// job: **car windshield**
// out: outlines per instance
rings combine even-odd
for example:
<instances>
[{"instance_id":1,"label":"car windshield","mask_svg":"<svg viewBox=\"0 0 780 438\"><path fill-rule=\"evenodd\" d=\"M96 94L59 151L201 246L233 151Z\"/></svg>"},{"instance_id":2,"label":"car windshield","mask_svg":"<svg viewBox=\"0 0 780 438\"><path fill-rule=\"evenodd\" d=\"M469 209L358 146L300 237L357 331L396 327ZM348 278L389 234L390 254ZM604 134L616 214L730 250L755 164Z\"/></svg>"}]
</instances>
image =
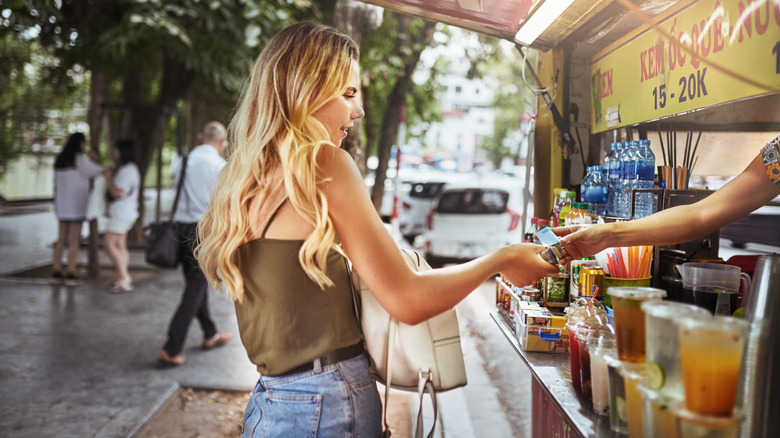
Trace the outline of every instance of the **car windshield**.
<instances>
[{"instance_id":1,"label":"car windshield","mask_svg":"<svg viewBox=\"0 0 780 438\"><path fill-rule=\"evenodd\" d=\"M509 195L507 192L499 190L471 189L466 190L452 191L444 193L440 199L437 208L437 213L485 214L496 214L505 212Z\"/></svg>"},{"instance_id":2,"label":"car windshield","mask_svg":"<svg viewBox=\"0 0 780 438\"><path fill-rule=\"evenodd\" d=\"M431 199L437 196L444 185L444 183L436 182L425 182L423 183L414 183L411 185L411 189L409 193L410 197L414 198L418 198Z\"/></svg>"}]
</instances>

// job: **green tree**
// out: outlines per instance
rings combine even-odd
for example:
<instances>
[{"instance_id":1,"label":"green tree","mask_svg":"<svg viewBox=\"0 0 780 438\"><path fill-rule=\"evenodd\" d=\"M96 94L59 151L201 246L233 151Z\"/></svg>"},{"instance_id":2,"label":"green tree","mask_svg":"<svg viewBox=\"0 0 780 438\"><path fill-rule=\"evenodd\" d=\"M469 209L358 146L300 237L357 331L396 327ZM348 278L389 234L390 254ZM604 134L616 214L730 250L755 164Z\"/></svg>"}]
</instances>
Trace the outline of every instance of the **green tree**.
<instances>
[{"instance_id":1,"label":"green tree","mask_svg":"<svg viewBox=\"0 0 780 438\"><path fill-rule=\"evenodd\" d=\"M411 97L412 90L425 90L413 87L412 78L423 50L431 44L435 27L435 23L385 10L381 26L369 35L364 35L361 47L361 65L370 85L364 89L365 128L367 149L376 151L378 162L371 197L376 209L380 208L384 190L384 184L392 147L396 142L403 109L415 101Z\"/></svg>"},{"instance_id":2,"label":"green tree","mask_svg":"<svg viewBox=\"0 0 780 438\"><path fill-rule=\"evenodd\" d=\"M59 87L48 81L48 71L56 60L49 51L44 50L35 42L30 42L9 34L0 34L0 81L3 85L0 89L0 175L4 174L9 163L18 156L21 151L38 151L45 152L63 143L68 134L68 128L83 120L88 98L83 69L76 68L67 72L70 82L67 87Z\"/></svg>"},{"instance_id":3,"label":"green tree","mask_svg":"<svg viewBox=\"0 0 780 438\"><path fill-rule=\"evenodd\" d=\"M515 140L521 136L521 121L524 113L533 112L535 99L532 89L524 81L524 66L522 58L512 45L489 36L479 35L479 45L466 51L472 62L472 67L468 74L472 77L478 77L485 81L495 91L493 105L495 112L493 134L481 139L479 147L495 167L499 167L504 160L509 158L515 160L519 157L519 145ZM529 56L536 57L536 51L529 51Z\"/></svg>"},{"instance_id":4,"label":"green tree","mask_svg":"<svg viewBox=\"0 0 780 438\"><path fill-rule=\"evenodd\" d=\"M317 17L320 11L305 0L248 1L240 0L203 1L195 0L122 0L99 2L37 0L12 3L3 14L7 16L0 29L0 35L14 34L18 37L33 35L42 48L50 50L58 61L50 76L53 84L60 86L68 81L63 72L80 65L92 74L92 102L90 119L94 134L99 125L96 114L102 103L111 103L124 111L123 135L133 138L139 146L139 166L143 173L152 161L155 149L159 147L171 113L185 110L203 120L191 120L193 127L187 132L196 132L207 118L215 118L226 121L258 48L282 27L303 17ZM195 109L188 108L194 100Z\"/></svg>"}]
</instances>

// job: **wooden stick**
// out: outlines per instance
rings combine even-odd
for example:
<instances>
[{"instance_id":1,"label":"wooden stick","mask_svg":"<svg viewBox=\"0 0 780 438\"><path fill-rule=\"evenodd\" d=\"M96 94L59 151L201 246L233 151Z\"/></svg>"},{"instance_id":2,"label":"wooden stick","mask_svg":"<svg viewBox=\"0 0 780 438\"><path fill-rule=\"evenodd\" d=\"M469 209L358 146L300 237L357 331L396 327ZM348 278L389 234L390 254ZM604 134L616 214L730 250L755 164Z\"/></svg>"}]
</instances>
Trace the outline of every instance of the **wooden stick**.
<instances>
[{"instance_id":1,"label":"wooden stick","mask_svg":"<svg viewBox=\"0 0 780 438\"><path fill-rule=\"evenodd\" d=\"M696 153L697 148L702 134L702 132L700 131L697 138L695 146L693 147L693 151L691 155L692 160L693 159ZM692 172L693 166L693 162L692 162L690 167Z\"/></svg>"},{"instance_id":2,"label":"wooden stick","mask_svg":"<svg viewBox=\"0 0 780 438\"><path fill-rule=\"evenodd\" d=\"M663 160L664 165L667 165L666 153L665 150L660 128L660 122L658 125L658 134L662 152Z\"/></svg>"}]
</instances>

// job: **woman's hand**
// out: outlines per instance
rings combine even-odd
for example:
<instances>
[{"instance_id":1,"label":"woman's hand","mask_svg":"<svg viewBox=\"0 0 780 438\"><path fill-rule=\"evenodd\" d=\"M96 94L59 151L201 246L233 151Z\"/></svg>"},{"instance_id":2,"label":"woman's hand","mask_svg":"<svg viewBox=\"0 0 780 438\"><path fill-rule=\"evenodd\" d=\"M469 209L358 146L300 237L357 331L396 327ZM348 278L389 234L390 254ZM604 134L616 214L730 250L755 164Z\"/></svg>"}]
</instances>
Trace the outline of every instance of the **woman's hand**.
<instances>
[{"instance_id":1,"label":"woman's hand","mask_svg":"<svg viewBox=\"0 0 780 438\"><path fill-rule=\"evenodd\" d=\"M558 273L560 268L547 262L538 255L547 249L544 246L532 244L513 244L499 250L504 252L507 260L500 272L513 284L518 285L529 285L536 282L546 275Z\"/></svg>"},{"instance_id":2,"label":"woman's hand","mask_svg":"<svg viewBox=\"0 0 780 438\"><path fill-rule=\"evenodd\" d=\"M593 225L583 225L553 228L553 232L560 237L563 249L563 258L560 264L566 264L570 261L597 254L604 249L609 246L608 237L608 225L604 224L597 224Z\"/></svg>"},{"instance_id":3,"label":"woman's hand","mask_svg":"<svg viewBox=\"0 0 780 438\"><path fill-rule=\"evenodd\" d=\"M93 150L95 149L90 149L88 153L88 157L93 161L97 163L100 163L100 156L97 151Z\"/></svg>"}]
</instances>

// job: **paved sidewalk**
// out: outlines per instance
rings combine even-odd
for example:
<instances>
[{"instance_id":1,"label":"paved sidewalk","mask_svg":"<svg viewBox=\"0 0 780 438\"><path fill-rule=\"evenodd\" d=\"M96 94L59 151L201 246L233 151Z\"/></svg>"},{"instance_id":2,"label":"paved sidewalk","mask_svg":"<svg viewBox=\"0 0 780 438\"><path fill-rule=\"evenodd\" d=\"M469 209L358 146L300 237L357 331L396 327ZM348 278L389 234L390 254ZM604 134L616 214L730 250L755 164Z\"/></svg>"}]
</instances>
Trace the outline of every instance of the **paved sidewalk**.
<instances>
[{"instance_id":1,"label":"paved sidewalk","mask_svg":"<svg viewBox=\"0 0 780 438\"><path fill-rule=\"evenodd\" d=\"M180 299L183 282L180 270L161 270L145 265L141 251L131 250L131 273L137 278L132 292L116 295L108 293L111 265L104 253L100 252L101 278L87 281L78 287L53 286L39 273L20 277L20 272L43 271L51 264L51 244L56 238L56 218L46 207L15 214L0 213L0 436L9 438L84 437L132 437L180 387L251 391L257 379L255 367L250 363L238 337L233 304L222 295L213 293L209 297L212 314L220 331L232 331L236 337L226 346L207 351L201 351L202 332L197 322L193 320L184 352L188 363L178 368L160 368L156 358L165 340L168 323ZM462 327L463 345L470 383L467 387L440 394L436 437L505 437L512 436L480 355ZM390 425L415 424L418 403L416 394L394 391L390 394L402 407L408 401L409 410L391 409ZM432 425L430 401L425 399L425 431ZM80 266L86 266L86 251L80 251ZM489 319L486 309L478 308L475 314ZM405 430L396 430L398 438L409 436ZM463 323L474 317L465 313Z\"/></svg>"},{"instance_id":2,"label":"paved sidewalk","mask_svg":"<svg viewBox=\"0 0 780 438\"><path fill-rule=\"evenodd\" d=\"M40 275L51 263L51 244L56 238L56 220L51 212L44 208L16 214L0 214L0 437L132 437L179 387L251 391L257 379L257 372L248 359L240 341L232 303L223 295L213 293L209 296L212 315L220 331L231 331L236 337L226 346L207 351L200 350L203 334L196 320L191 325L185 350L186 364L175 368L161 368L157 360L172 314L179 302L183 281L180 270L160 270L144 264L142 251L131 250L131 272L137 280L131 293L108 294L111 265L104 253L100 253L101 278L89 280L76 288L50 284ZM82 247L79 266L86 266L86 250ZM399 421L408 414L402 411L392 420ZM408 397L405 393L394 393L392 397Z\"/></svg>"}]
</instances>

